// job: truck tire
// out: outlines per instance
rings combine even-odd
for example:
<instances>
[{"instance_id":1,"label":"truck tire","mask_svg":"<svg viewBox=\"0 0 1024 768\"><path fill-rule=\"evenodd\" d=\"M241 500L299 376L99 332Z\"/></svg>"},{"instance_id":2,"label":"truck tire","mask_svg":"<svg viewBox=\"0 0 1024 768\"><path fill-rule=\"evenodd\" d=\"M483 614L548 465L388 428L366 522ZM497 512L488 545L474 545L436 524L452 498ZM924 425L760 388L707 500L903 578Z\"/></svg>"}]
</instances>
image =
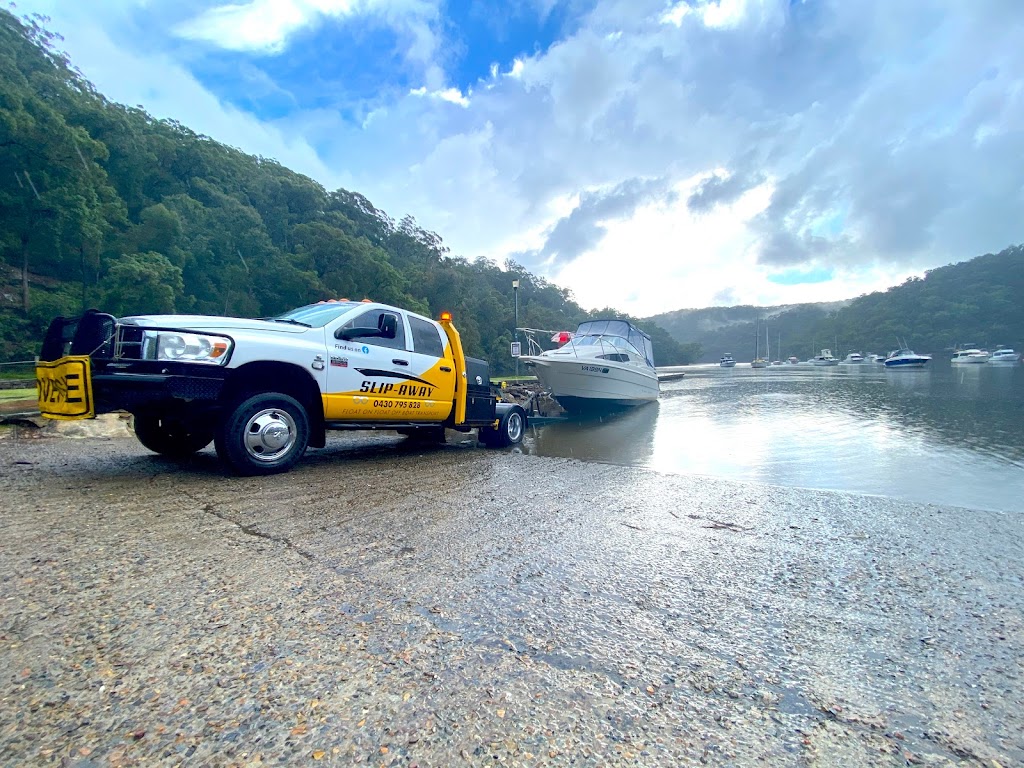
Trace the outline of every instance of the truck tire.
<instances>
[{"instance_id":1,"label":"truck tire","mask_svg":"<svg viewBox=\"0 0 1024 768\"><path fill-rule=\"evenodd\" d=\"M177 416L148 411L134 414L133 424L136 437L143 446L156 453L173 458L184 458L190 456L206 447L214 438L214 431L212 427L199 424Z\"/></svg>"},{"instance_id":2,"label":"truck tire","mask_svg":"<svg viewBox=\"0 0 1024 768\"><path fill-rule=\"evenodd\" d=\"M479 429L479 437L481 442L490 447L507 447L521 443L525 429L526 419L524 411L517 406L510 409L501 417L497 429L483 428Z\"/></svg>"},{"instance_id":3,"label":"truck tire","mask_svg":"<svg viewBox=\"0 0 1024 768\"><path fill-rule=\"evenodd\" d=\"M302 457L308 445L310 433L309 420L305 409L296 399L281 393L259 393L239 402L228 412L218 428L215 438L217 453L232 470L241 475L268 475L287 471Z\"/></svg>"}]
</instances>

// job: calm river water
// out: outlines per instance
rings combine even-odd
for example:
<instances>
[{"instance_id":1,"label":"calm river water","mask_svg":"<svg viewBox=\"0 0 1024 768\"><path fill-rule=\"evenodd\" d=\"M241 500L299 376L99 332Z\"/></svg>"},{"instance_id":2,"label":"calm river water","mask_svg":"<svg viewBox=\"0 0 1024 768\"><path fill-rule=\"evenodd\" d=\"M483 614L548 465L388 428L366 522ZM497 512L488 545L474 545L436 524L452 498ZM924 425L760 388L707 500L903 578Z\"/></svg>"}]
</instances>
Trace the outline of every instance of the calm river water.
<instances>
[{"instance_id":1,"label":"calm river water","mask_svg":"<svg viewBox=\"0 0 1024 768\"><path fill-rule=\"evenodd\" d=\"M887 370L877 364L820 368L785 366L763 369L687 366L684 380L663 383L659 402L599 421L553 423L531 429L523 444L529 453L652 468L663 472L702 475L783 486L841 490L917 501L999 511L1024 512L1024 367L952 366L940 359L931 370Z\"/></svg>"}]
</instances>

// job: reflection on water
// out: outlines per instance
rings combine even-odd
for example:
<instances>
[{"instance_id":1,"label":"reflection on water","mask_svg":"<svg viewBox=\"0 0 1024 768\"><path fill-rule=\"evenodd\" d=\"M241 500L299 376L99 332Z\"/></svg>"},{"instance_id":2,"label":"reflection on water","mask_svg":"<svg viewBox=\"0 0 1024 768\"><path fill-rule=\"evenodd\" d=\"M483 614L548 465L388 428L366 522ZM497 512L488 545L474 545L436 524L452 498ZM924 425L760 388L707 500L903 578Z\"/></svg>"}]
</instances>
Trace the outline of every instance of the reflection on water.
<instances>
[{"instance_id":1,"label":"reflection on water","mask_svg":"<svg viewBox=\"0 0 1024 768\"><path fill-rule=\"evenodd\" d=\"M686 379L663 384L660 402L601 420L558 423L532 429L524 445L531 453L647 467L666 472L695 474L789 486L846 490L934 503L998 510L1024 511L1024 367L968 366L953 368L940 362L933 370L886 370L880 366L813 368L783 366L764 370L688 367Z\"/></svg>"}]
</instances>

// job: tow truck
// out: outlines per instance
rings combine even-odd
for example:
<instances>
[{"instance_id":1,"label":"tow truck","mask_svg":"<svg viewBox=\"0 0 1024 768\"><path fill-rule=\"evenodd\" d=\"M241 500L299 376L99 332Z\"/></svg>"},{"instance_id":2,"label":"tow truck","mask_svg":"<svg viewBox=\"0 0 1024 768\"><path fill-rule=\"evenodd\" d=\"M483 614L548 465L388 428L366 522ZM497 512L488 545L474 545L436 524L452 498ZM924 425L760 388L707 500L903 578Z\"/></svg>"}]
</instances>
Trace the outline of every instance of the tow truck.
<instances>
[{"instance_id":1,"label":"tow truck","mask_svg":"<svg viewBox=\"0 0 1024 768\"><path fill-rule=\"evenodd\" d=\"M92 309L76 319L58 317L49 325L36 368L40 414L53 419L88 419L104 412L125 411L132 413L136 437L147 449L171 458L186 458L214 443L219 459L239 475L267 475L291 470L309 447L325 447L327 430L386 429L431 442L444 442L446 428L468 433L476 428L480 442L496 448L520 443L528 422L527 412L516 403L502 402L491 386L487 362L467 356L449 312L442 313L437 321L405 309L370 301L330 300L306 305L271 318L249 319L195 315L141 315L118 318Z\"/></svg>"}]
</instances>

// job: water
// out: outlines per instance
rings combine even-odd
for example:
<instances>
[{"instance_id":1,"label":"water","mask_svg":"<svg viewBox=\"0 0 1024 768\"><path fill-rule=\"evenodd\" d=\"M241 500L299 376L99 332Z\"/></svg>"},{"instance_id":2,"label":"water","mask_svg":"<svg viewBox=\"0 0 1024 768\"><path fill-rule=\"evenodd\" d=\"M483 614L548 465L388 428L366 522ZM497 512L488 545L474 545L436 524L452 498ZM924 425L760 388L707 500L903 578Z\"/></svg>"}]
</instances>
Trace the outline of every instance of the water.
<instances>
[{"instance_id":1,"label":"water","mask_svg":"<svg viewBox=\"0 0 1024 768\"><path fill-rule=\"evenodd\" d=\"M525 450L538 455L569 457L612 464L643 466L663 472L701 475L784 486L840 490L899 498L914 501L1000 511L1024 512L1024 367L957 366L939 360L931 370L887 370L876 364L822 368L783 366L764 369L688 366L684 380L663 383L659 401L604 420L556 423L532 429L524 442Z\"/></svg>"}]
</instances>

